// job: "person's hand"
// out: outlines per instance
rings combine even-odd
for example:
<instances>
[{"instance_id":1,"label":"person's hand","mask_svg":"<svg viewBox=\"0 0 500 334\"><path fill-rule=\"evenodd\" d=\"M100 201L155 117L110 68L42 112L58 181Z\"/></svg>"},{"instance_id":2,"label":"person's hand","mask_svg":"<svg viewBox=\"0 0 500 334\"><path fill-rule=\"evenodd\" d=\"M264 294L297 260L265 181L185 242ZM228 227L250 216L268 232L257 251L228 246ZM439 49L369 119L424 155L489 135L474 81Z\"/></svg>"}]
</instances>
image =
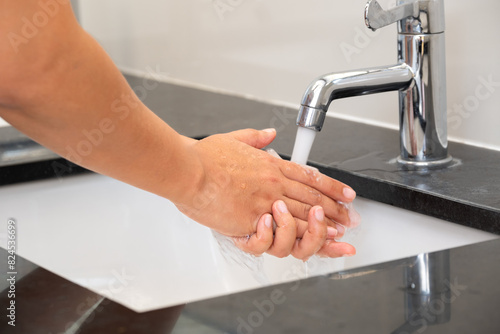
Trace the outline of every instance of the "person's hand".
<instances>
[{"instance_id":1,"label":"person's hand","mask_svg":"<svg viewBox=\"0 0 500 334\"><path fill-rule=\"evenodd\" d=\"M339 236L335 228L328 226L325 218L323 209L319 206L315 206L309 211L307 231L302 231L297 228L296 221L287 209L286 204L282 201L276 201L273 205L272 216L268 214L263 215L259 221L257 227L257 232L248 238L248 237L233 238L235 245L239 248L244 251L258 256L266 252L271 255L282 258L291 255L299 259L306 260L313 255L317 255L331 258L354 255L356 251L352 245L346 243L338 242L334 239ZM273 233L273 216L276 222L276 229Z\"/></svg>"},{"instance_id":2,"label":"person's hand","mask_svg":"<svg viewBox=\"0 0 500 334\"><path fill-rule=\"evenodd\" d=\"M199 141L189 140L186 148L193 160L185 171L191 175L201 175L194 188L187 187L182 195L174 202L181 211L196 221L228 236L237 237L249 236L255 233L259 219L266 213L272 213L272 205L277 200L282 200L290 212L291 216L295 217L298 230L304 231L309 229L307 221L312 207L318 205L325 209L325 224L337 228L342 235L342 226L350 227L352 223L347 210L339 201L349 203L354 199L355 193L351 188L312 169L274 157L259 149L269 145L277 134L273 129L260 131L248 129L224 134L214 135Z\"/></svg>"}]
</instances>

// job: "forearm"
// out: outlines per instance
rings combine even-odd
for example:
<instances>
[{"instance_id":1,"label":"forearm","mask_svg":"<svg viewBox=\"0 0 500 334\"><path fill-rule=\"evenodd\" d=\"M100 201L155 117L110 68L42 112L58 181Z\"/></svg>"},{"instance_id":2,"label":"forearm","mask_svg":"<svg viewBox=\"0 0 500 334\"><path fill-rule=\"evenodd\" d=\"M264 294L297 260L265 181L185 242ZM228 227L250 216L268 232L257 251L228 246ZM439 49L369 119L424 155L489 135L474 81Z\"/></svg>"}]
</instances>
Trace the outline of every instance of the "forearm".
<instances>
[{"instance_id":1,"label":"forearm","mask_svg":"<svg viewBox=\"0 0 500 334\"><path fill-rule=\"evenodd\" d=\"M195 186L197 178L196 171L188 171L189 163L186 147L190 145L189 139L181 136L160 119L139 100L112 61L93 38L74 25L69 25L70 36L60 35L40 34L39 39L18 50L15 58L22 64L15 64L19 69L27 68L30 75L19 73L20 78L13 85L14 92L0 104L0 115L17 128L38 142L66 158L82 166L176 201L186 186ZM48 53L42 65L33 65L30 61L30 53Z\"/></svg>"},{"instance_id":2,"label":"forearm","mask_svg":"<svg viewBox=\"0 0 500 334\"><path fill-rule=\"evenodd\" d=\"M246 236L255 233L259 217L272 212L272 204L278 200L284 201L298 225L297 231L305 231L311 207L319 205L324 208L325 221L329 226L353 225L345 207L337 202L351 203L355 195L352 189L341 183L302 166L273 157L260 149L270 144L276 135L275 130L259 131L249 129L213 136L197 141L181 136L160 119L139 100L112 61L97 43L79 27L68 4L60 6L57 12L28 42L12 46L5 38L0 40L0 116L41 144L46 146L75 163L169 199L183 212L198 222L229 236ZM23 18L34 17L41 3L37 0L0 1L0 35L7 36L9 32L22 30Z\"/></svg>"}]
</instances>

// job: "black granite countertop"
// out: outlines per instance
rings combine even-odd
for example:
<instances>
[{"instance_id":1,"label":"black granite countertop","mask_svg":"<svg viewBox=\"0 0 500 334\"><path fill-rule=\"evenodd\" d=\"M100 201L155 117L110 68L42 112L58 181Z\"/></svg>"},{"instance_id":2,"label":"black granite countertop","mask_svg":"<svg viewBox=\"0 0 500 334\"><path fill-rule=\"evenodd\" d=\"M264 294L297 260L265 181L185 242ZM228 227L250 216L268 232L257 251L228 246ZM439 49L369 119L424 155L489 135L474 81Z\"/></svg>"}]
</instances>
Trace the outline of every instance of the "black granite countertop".
<instances>
[{"instance_id":1,"label":"black granite countertop","mask_svg":"<svg viewBox=\"0 0 500 334\"><path fill-rule=\"evenodd\" d=\"M0 293L0 308L5 313L0 324L0 333L266 333L499 333L500 288L497 282L500 272L500 239L483 243L426 255L430 259L439 258L440 281L447 289L431 295L416 295L404 277L416 267L416 257L260 289L155 311L139 314L64 279L18 257L15 287L15 328L8 324L9 287ZM418 172L405 170L389 162L398 154L398 135L396 131L327 117L323 131L317 138L310 157L311 163L327 174L349 184L362 196L483 230L500 234L500 152L450 142L450 153L457 159L454 166L443 170ZM181 134L197 138L247 127L256 128L275 127L278 131L278 138L271 146L285 156L290 155L296 131L295 122L297 111L235 96L230 96L168 84L162 84L148 93L144 102ZM18 164L9 162L0 166L0 185L53 177L65 177L87 171L47 152L39 152L42 160L32 161L24 159ZM12 129L0 128L0 143L9 137L19 151L34 144ZM0 248L0 280L4 282L9 278L6 270L7 252ZM132 87L141 86L142 78L128 77Z\"/></svg>"},{"instance_id":2,"label":"black granite countertop","mask_svg":"<svg viewBox=\"0 0 500 334\"><path fill-rule=\"evenodd\" d=\"M258 289L144 313L137 313L62 278L19 257L16 264L17 278L14 287L10 286L0 292L0 308L3 314L0 323L0 333L47 334L71 333L88 334L138 333L163 334L200 333L204 334L227 333L241 334L342 333L440 333L468 333L495 334L500 332L500 286L497 281L500 276L500 239L492 241L361 268ZM419 271L419 277L430 279L436 274L441 290L428 294L417 294L407 278L416 270L421 259L429 259L429 271ZM7 268L7 252L0 247L0 268ZM13 300L15 307L13 314L16 318L7 318L12 312L8 308ZM9 277L3 269L0 275L2 283ZM15 296L10 298L8 292L15 289ZM8 324L14 319L15 328Z\"/></svg>"},{"instance_id":3,"label":"black granite countertop","mask_svg":"<svg viewBox=\"0 0 500 334\"><path fill-rule=\"evenodd\" d=\"M317 137L310 155L310 163L326 174L352 186L360 196L486 231L500 234L500 152L451 142L448 150L455 159L453 166L441 170L423 171L409 171L390 162L399 154L399 135L397 131L328 117L322 131ZM221 94L172 84L160 83L145 94L144 102L163 119L180 133L195 138L200 138L207 135L245 128L277 128L278 137L270 146L285 157L291 155L296 131L295 121L298 110L273 105L241 97ZM60 177L85 172L84 169L62 159L51 157L44 160L13 165L0 165L0 185L52 177ZM0 127L0 143L4 143L17 131ZM128 76L129 83L139 91L143 84L143 78ZM33 144L23 136L18 134L14 136L20 147ZM5 144L0 144L0 152L5 151Z\"/></svg>"}]
</instances>

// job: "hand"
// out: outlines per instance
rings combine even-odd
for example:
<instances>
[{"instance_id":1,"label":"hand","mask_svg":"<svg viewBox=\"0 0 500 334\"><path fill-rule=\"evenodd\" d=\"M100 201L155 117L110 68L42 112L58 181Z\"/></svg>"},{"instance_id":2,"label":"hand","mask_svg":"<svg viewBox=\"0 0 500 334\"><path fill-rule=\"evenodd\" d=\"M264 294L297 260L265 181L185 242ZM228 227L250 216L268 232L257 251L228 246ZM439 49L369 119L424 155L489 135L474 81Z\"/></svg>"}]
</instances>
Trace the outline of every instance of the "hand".
<instances>
[{"instance_id":1,"label":"hand","mask_svg":"<svg viewBox=\"0 0 500 334\"><path fill-rule=\"evenodd\" d=\"M195 168L185 172L191 175L201 175L195 189L185 189L184 193L175 203L181 211L196 221L228 236L239 237L251 235L257 230L257 223L264 214L272 212L272 205L277 200L282 200L296 221L299 230L305 231L310 210L313 206L318 205L325 209L326 224L335 228L338 224L348 227L352 225L347 209L337 201L348 203L354 199L355 193L351 188L312 169L273 157L260 149L270 144L277 134L274 130L259 131L248 129L208 137L199 141L190 141L186 148L192 158L192 163L185 168Z\"/></svg>"},{"instance_id":2,"label":"hand","mask_svg":"<svg viewBox=\"0 0 500 334\"><path fill-rule=\"evenodd\" d=\"M321 256L335 258L333 257L350 256L355 255L356 251L352 245L335 241L334 239L337 235L336 230L332 227L327 226L323 209L319 206L315 206L310 210L308 218L308 226L306 231L299 232L295 220L287 209L286 204L282 201L276 201L273 205L273 215L267 214L263 215L259 221L257 227L257 232L249 238L243 237L232 239L237 247L244 251L258 256L266 252L269 254L282 258L291 255L299 259L306 260L314 254ZM277 226L275 232L273 233L272 219L274 216Z\"/></svg>"}]
</instances>

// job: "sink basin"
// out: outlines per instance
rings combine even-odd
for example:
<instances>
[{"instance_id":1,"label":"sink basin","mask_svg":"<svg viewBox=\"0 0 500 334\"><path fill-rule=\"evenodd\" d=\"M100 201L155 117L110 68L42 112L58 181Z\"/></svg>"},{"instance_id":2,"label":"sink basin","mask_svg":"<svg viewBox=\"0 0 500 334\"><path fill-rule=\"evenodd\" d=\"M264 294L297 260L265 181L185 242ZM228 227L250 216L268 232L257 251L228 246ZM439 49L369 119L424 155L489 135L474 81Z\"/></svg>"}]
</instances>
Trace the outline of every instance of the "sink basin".
<instances>
[{"instance_id":1,"label":"sink basin","mask_svg":"<svg viewBox=\"0 0 500 334\"><path fill-rule=\"evenodd\" d=\"M17 254L69 280L107 297L135 311L142 312L255 288L268 284L274 284L326 273L412 256L424 252L434 251L494 239L496 235L465 227L360 198L356 200L355 206L363 218L362 226L345 236L358 250L356 257L337 259L313 259L306 264L293 258L278 259L266 255L257 259L246 259L248 266L239 265L227 254L233 254L220 246L209 229L194 222L183 215L167 200L101 175L90 174L60 179L47 180L2 187L0 193L0 232L0 246L6 248L8 218L17 220Z\"/></svg>"}]
</instances>

